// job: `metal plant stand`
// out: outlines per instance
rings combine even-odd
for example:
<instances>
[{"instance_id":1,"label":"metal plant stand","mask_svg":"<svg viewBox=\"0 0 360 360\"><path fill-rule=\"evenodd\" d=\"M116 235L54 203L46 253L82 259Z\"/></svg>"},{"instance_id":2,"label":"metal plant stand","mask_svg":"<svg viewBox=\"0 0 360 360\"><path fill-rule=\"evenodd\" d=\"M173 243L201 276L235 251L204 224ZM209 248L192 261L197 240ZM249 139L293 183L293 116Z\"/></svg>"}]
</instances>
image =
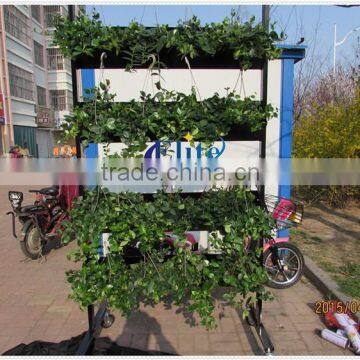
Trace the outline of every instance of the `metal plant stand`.
<instances>
[{"instance_id":1,"label":"metal plant stand","mask_svg":"<svg viewBox=\"0 0 360 360\"><path fill-rule=\"evenodd\" d=\"M95 315L95 308L94 304L88 306L87 310L88 314L88 329L77 351L77 355L82 355L91 354L93 350L95 339L99 337L103 328L108 328L112 326L115 320L114 315L110 313L107 300L103 300L99 305ZM254 328L261 342L264 354L271 355L274 353L274 347L270 339L262 320L263 301L260 294L256 293L256 303L249 306L249 316L246 318L248 325ZM263 263L263 257L261 253L259 260L262 265ZM260 245L262 250L262 240L260 240Z\"/></svg>"}]
</instances>

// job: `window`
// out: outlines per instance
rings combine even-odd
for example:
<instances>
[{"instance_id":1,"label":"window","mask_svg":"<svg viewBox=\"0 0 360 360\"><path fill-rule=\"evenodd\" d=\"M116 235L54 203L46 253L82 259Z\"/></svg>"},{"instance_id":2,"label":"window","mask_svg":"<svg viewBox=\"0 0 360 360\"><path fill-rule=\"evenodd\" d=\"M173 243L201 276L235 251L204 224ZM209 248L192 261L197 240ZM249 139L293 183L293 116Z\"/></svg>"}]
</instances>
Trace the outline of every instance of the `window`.
<instances>
[{"instance_id":1,"label":"window","mask_svg":"<svg viewBox=\"0 0 360 360\"><path fill-rule=\"evenodd\" d=\"M47 50L48 70L64 70L64 58L59 49L57 48L49 48Z\"/></svg>"},{"instance_id":2,"label":"window","mask_svg":"<svg viewBox=\"0 0 360 360\"><path fill-rule=\"evenodd\" d=\"M72 92L67 90L50 90L50 100L52 109L56 111L71 110L73 105L72 94Z\"/></svg>"},{"instance_id":3,"label":"window","mask_svg":"<svg viewBox=\"0 0 360 360\"><path fill-rule=\"evenodd\" d=\"M5 28L6 32L13 36L27 45L31 46L30 28L28 18L19 10L15 6L11 5L4 5L4 14Z\"/></svg>"},{"instance_id":4,"label":"window","mask_svg":"<svg viewBox=\"0 0 360 360\"><path fill-rule=\"evenodd\" d=\"M32 18L36 20L37 22L41 23L41 6L39 5L31 5L31 12Z\"/></svg>"},{"instance_id":5,"label":"window","mask_svg":"<svg viewBox=\"0 0 360 360\"><path fill-rule=\"evenodd\" d=\"M21 98L29 100L34 100L34 88L33 75L29 72L10 63L8 65L9 75L10 91L11 95Z\"/></svg>"},{"instance_id":6,"label":"window","mask_svg":"<svg viewBox=\"0 0 360 360\"><path fill-rule=\"evenodd\" d=\"M40 44L38 42L34 41L34 50L35 64L40 66L43 67L44 67L44 47Z\"/></svg>"},{"instance_id":7,"label":"window","mask_svg":"<svg viewBox=\"0 0 360 360\"><path fill-rule=\"evenodd\" d=\"M54 20L56 16L61 15L61 7L59 6L52 5L50 6L44 6L44 16L45 26L48 27L53 27L54 25Z\"/></svg>"},{"instance_id":8,"label":"window","mask_svg":"<svg viewBox=\"0 0 360 360\"><path fill-rule=\"evenodd\" d=\"M38 86L37 87L37 104L41 106L45 106L45 108L47 104L46 99L46 89L42 87Z\"/></svg>"}]
</instances>

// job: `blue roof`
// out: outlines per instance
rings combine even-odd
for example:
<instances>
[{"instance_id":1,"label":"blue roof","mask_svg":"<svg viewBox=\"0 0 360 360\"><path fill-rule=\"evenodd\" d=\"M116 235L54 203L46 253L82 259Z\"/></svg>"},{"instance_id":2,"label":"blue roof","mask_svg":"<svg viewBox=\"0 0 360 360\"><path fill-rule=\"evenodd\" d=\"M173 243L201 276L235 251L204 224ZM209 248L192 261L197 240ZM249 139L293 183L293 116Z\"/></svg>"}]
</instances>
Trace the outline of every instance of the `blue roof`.
<instances>
[{"instance_id":1,"label":"blue roof","mask_svg":"<svg viewBox=\"0 0 360 360\"><path fill-rule=\"evenodd\" d=\"M282 59L294 59L295 63L301 60L305 57L305 49L308 47L305 45L301 45L281 44L277 44L278 48L282 49L282 53L280 57Z\"/></svg>"}]
</instances>

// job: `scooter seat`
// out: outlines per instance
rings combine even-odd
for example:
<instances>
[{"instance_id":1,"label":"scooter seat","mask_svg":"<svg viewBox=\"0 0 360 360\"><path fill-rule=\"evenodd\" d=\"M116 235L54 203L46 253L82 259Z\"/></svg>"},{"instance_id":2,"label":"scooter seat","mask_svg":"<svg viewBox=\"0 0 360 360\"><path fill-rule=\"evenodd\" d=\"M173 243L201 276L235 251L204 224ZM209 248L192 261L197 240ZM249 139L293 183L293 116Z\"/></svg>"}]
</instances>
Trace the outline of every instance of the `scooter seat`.
<instances>
[{"instance_id":1,"label":"scooter seat","mask_svg":"<svg viewBox=\"0 0 360 360\"><path fill-rule=\"evenodd\" d=\"M21 213L34 213L39 211L43 211L47 208L45 208L41 205L36 205L32 204L34 205L28 205L24 206L19 209Z\"/></svg>"},{"instance_id":2,"label":"scooter seat","mask_svg":"<svg viewBox=\"0 0 360 360\"><path fill-rule=\"evenodd\" d=\"M57 196L59 192L58 188L53 186L54 187L47 187L40 190L39 193L43 195L53 196Z\"/></svg>"}]
</instances>

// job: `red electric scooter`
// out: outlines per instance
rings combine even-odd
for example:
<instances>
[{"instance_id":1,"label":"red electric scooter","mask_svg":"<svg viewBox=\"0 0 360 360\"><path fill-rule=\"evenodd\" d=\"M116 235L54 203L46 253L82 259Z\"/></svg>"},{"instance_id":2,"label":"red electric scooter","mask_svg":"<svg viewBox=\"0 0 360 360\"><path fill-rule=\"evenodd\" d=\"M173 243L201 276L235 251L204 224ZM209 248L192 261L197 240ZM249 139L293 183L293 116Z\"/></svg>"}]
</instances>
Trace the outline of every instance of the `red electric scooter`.
<instances>
[{"instance_id":1,"label":"red electric scooter","mask_svg":"<svg viewBox=\"0 0 360 360\"><path fill-rule=\"evenodd\" d=\"M32 193L36 193L36 199L33 205L22 206L23 196L23 192L13 191L9 191L8 196L13 210L6 214L12 216L12 226L13 236L17 239L15 218L17 218L22 225L20 243L20 247L24 254L31 259L37 259L42 256L47 242L51 240L54 241L59 240L60 237L58 231L61 227L62 223L69 218L68 214L66 201L64 196L59 194L59 186L53 186L37 190L28 190Z\"/></svg>"}]
</instances>

